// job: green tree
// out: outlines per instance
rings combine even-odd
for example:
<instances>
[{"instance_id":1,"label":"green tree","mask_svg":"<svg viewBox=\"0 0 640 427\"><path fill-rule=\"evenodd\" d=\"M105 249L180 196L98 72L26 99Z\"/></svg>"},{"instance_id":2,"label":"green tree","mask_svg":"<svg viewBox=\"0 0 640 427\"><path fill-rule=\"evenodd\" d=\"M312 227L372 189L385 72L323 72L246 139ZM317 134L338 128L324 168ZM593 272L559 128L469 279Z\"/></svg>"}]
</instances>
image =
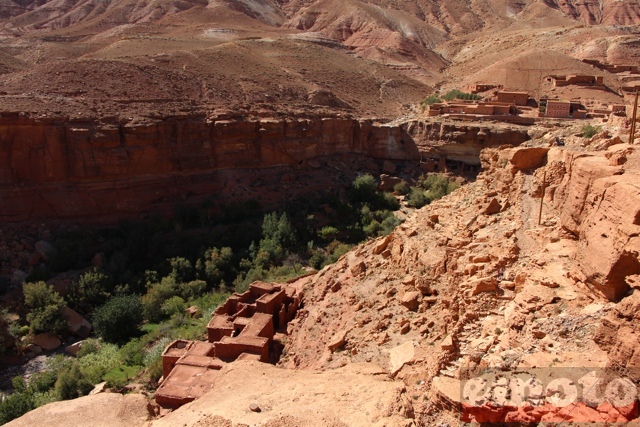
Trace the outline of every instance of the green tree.
<instances>
[{"instance_id":1,"label":"green tree","mask_svg":"<svg viewBox=\"0 0 640 427\"><path fill-rule=\"evenodd\" d=\"M197 280L182 284L180 287L180 294L182 298L186 301L193 300L201 296L206 290L207 286L207 282L200 280Z\"/></svg>"},{"instance_id":2,"label":"green tree","mask_svg":"<svg viewBox=\"0 0 640 427\"><path fill-rule=\"evenodd\" d=\"M172 269L169 276L174 279L176 283L185 283L195 279L194 269L191 263L188 259L181 257L170 258L170 264Z\"/></svg>"},{"instance_id":3,"label":"green tree","mask_svg":"<svg viewBox=\"0 0 640 427\"><path fill-rule=\"evenodd\" d=\"M93 322L96 333L107 342L124 342L139 332L139 328L143 319L143 307L139 297L134 295L123 295L112 298L94 312Z\"/></svg>"},{"instance_id":4,"label":"green tree","mask_svg":"<svg viewBox=\"0 0 640 427\"><path fill-rule=\"evenodd\" d=\"M220 249L216 247L205 250L204 258L196 263L196 268L199 278L206 280L211 286L218 286L225 277L227 277L231 270L233 257L233 250L229 247L224 247Z\"/></svg>"},{"instance_id":5,"label":"green tree","mask_svg":"<svg viewBox=\"0 0 640 427\"><path fill-rule=\"evenodd\" d=\"M79 277L76 287L76 292L75 299L77 303L87 303L94 307L103 304L110 297L113 290L113 281L111 277L99 268L93 268Z\"/></svg>"},{"instance_id":6,"label":"green tree","mask_svg":"<svg viewBox=\"0 0 640 427\"><path fill-rule=\"evenodd\" d=\"M31 332L35 334L45 332L49 332L60 333L66 329L67 323L62 314L62 309L65 304L63 298L50 286L43 282L37 282L33 283L24 283L23 290L26 305L30 310L27 316Z\"/></svg>"},{"instance_id":7,"label":"green tree","mask_svg":"<svg viewBox=\"0 0 640 427\"><path fill-rule=\"evenodd\" d=\"M159 283L155 283L150 285L146 294L142 297L143 313L144 318L151 322L158 322L165 318L165 314L161 311L162 304L168 299L178 294L178 285L172 277L164 277Z\"/></svg>"},{"instance_id":8,"label":"green tree","mask_svg":"<svg viewBox=\"0 0 640 427\"><path fill-rule=\"evenodd\" d=\"M424 206L429 202L427 198L424 193L424 191L419 188L411 188L410 192L406 200L408 206L416 208L420 208Z\"/></svg>"},{"instance_id":9,"label":"green tree","mask_svg":"<svg viewBox=\"0 0 640 427\"><path fill-rule=\"evenodd\" d=\"M360 203L372 202L376 200L377 190L377 184L375 180L372 175L368 174L364 174L358 176L352 183L351 188L351 192L352 198L355 202Z\"/></svg>"},{"instance_id":10,"label":"green tree","mask_svg":"<svg viewBox=\"0 0 640 427\"><path fill-rule=\"evenodd\" d=\"M259 249L254 259L255 265L272 265L280 261L285 258L289 250L294 248L297 241L296 232L295 228L289 220L285 212L279 218L275 212L273 212L264 216L262 228L262 238L259 245Z\"/></svg>"},{"instance_id":11,"label":"green tree","mask_svg":"<svg viewBox=\"0 0 640 427\"><path fill-rule=\"evenodd\" d=\"M173 316L174 314L183 313L186 307L185 300L179 296L174 296L165 301L162 305L161 309L163 313L167 316Z\"/></svg>"}]
</instances>

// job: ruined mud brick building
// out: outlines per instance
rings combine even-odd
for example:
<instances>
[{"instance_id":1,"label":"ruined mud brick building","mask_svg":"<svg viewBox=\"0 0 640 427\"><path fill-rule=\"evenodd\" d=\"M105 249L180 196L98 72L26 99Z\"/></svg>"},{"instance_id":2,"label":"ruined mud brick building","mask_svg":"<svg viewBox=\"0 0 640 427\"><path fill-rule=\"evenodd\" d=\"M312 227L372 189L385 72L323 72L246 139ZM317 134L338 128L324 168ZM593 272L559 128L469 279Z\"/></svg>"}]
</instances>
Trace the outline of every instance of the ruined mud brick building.
<instances>
[{"instance_id":1,"label":"ruined mud brick building","mask_svg":"<svg viewBox=\"0 0 640 427\"><path fill-rule=\"evenodd\" d=\"M455 103L435 103L429 106L427 112L428 116L436 116L446 114L460 114L483 115L504 115L517 114L517 110L514 103L486 102L470 102L466 103L459 102Z\"/></svg>"},{"instance_id":2,"label":"ruined mud brick building","mask_svg":"<svg viewBox=\"0 0 640 427\"><path fill-rule=\"evenodd\" d=\"M618 65L605 63L598 60L592 59L582 59L583 62L615 74L625 72L638 73L638 65L630 65L626 64L622 65Z\"/></svg>"},{"instance_id":3,"label":"ruined mud brick building","mask_svg":"<svg viewBox=\"0 0 640 427\"><path fill-rule=\"evenodd\" d=\"M572 85L585 86L590 86L603 87L604 83L603 76L591 75L582 75L572 74L570 75L555 75L549 76L549 80L553 82L554 87L559 87Z\"/></svg>"},{"instance_id":4,"label":"ruined mud brick building","mask_svg":"<svg viewBox=\"0 0 640 427\"><path fill-rule=\"evenodd\" d=\"M164 407L175 408L194 400L201 396L211 388L220 369L228 362L246 359L274 363L279 359L282 345L277 338L278 331L286 332L287 323L294 318L301 302L301 295L294 287L284 284L273 284L261 282L253 282L245 293L232 295L223 305L216 309L207 326L208 341L197 341L177 340L168 345L162 355L163 371L164 380L155 395L157 403Z\"/></svg>"},{"instance_id":5,"label":"ruined mud brick building","mask_svg":"<svg viewBox=\"0 0 640 427\"><path fill-rule=\"evenodd\" d=\"M476 94L481 92L485 92L495 88L499 86L496 84L476 83L474 84L468 85L467 88L470 92Z\"/></svg>"}]
</instances>

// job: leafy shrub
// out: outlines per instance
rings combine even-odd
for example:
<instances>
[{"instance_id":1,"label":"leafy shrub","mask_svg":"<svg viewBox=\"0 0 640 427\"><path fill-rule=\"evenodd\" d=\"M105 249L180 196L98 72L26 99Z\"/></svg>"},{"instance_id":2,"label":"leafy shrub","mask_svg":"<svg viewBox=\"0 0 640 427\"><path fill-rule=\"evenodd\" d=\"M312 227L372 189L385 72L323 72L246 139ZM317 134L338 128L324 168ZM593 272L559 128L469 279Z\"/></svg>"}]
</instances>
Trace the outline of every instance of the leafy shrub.
<instances>
[{"instance_id":1,"label":"leafy shrub","mask_svg":"<svg viewBox=\"0 0 640 427\"><path fill-rule=\"evenodd\" d=\"M0 403L0 424L4 424L27 413L35 407L32 395L25 392L15 392L5 398Z\"/></svg>"},{"instance_id":2,"label":"leafy shrub","mask_svg":"<svg viewBox=\"0 0 640 427\"><path fill-rule=\"evenodd\" d=\"M413 187L411 190L406 200L408 206L416 208L420 208L424 206L430 202L425 195L424 191L419 188Z\"/></svg>"},{"instance_id":3,"label":"leafy shrub","mask_svg":"<svg viewBox=\"0 0 640 427\"><path fill-rule=\"evenodd\" d=\"M395 193L396 192L399 194L404 195L408 194L410 190L409 186L406 181L403 180L395 185L393 188Z\"/></svg>"},{"instance_id":4,"label":"leafy shrub","mask_svg":"<svg viewBox=\"0 0 640 427\"><path fill-rule=\"evenodd\" d=\"M195 279L195 272L193 267L190 261L185 258L181 257L170 258L171 272L169 275L177 284L188 282Z\"/></svg>"},{"instance_id":5,"label":"leafy shrub","mask_svg":"<svg viewBox=\"0 0 640 427\"><path fill-rule=\"evenodd\" d=\"M50 286L43 282L37 282L33 283L24 283L23 290L25 302L30 311L26 318L30 325L31 332L35 334L43 332L49 332L60 333L66 329L67 324L62 315L62 309L65 304L61 296Z\"/></svg>"},{"instance_id":6,"label":"leafy shrub","mask_svg":"<svg viewBox=\"0 0 640 427\"><path fill-rule=\"evenodd\" d=\"M198 260L196 264L196 269L198 272L198 276L212 286L218 286L221 282L231 271L233 255L233 250L229 247L224 247L222 248L211 248L205 251L204 258L203 260Z\"/></svg>"},{"instance_id":7,"label":"leafy shrub","mask_svg":"<svg viewBox=\"0 0 640 427\"><path fill-rule=\"evenodd\" d=\"M421 102L422 105L432 105L436 103L441 103L442 101L443 100L437 97L437 96L432 94L427 97L422 101Z\"/></svg>"},{"instance_id":8,"label":"leafy shrub","mask_svg":"<svg viewBox=\"0 0 640 427\"><path fill-rule=\"evenodd\" d=\"M341 256L345 254L350 250L352 246L338 242L338 244L335 248L327 257L324 264L325 265L331 264L337 261Z\"/></svg>"},{"instance_id":9,"label":"leafy shrub","mask_svg":"<svg viewBox=\"0 0 640 427\"><path fill-rule=\"evenodd\" d=\"M161 309L164 314L169 317L179 313L183 313L186 308L185 300L179 296L174 296L167 300L163 303Z\"/></svg>"},{"instance_id":10,"label":"leafy shrub","mask_svg":"<svg viewBox=\"0 0 640 427\"><path fill-rule=\"evenodd\" d=\"M601 131L601 127L599 126L594 126L590 124L585 124L582 128L582 136L585 138L591 138Z\"/></svg>"},{"instance_id":11,"label":"leafy shrub","mask_svg":"<svg viewBox=\"0 0 640 427\"><path fill-rule=\"evenodd\" d=\"M92 384L96 384L102 381L106 372L123 363L123 359L116 344L101 343L98 351L87 355L77 360L77 363L84 377Z\"/></svg>"},{"instance_id":12,"label":"leafy shrub","mask_svg":"<svg viewBox=\"0 0 640 427\"><path fill-rule=\"evenodd\" d=\"M139 332L139 327L143 319L143 307L139 297L134 295L127 296L117 296L112 298L104 305L96 310L94 314L94 327L97 334L108 342L114 342L125 341L134 335Z\"/></svg>"},{"instance_id":13,"label":"leafy shrub","mask_svg":"<svg viewBox=\"0 0 640 427\"><path fill-rule=\"evenodd\" d=\"M461 91L457 89L453 89L441 97L447 101L451 101L455 99L472 100L478 100L482 99L482 96L476 94L466 93Z\"/></svg>"},{"instance_id":14,"label":"leafy shrub","mask_svg":"<svg viewBox=\"0 0 640 427\"><path fill-rule=\"evenodd\" d=\"M79 363L73 363L69 369L64 371L59 374L55 384L55 390L61 400L73 399L87 394L91 391L93 387L80 369Z\"/></svg>"},{"instance_id":15,"label":"leafy shrub","mask_svg":"<svg viewBox=\"0 0 640 427\"><path fill-rule=\"evenodd\" d=\"M156 323L162 320L166 317L161 308L163 303L168 299L178 294L178 286L174 279L170 277L165 277L159 283L151 284L146 294L142 297L143 315L144 318L151 322Z\"/></svg>"},{"instance_id":16,"label":"leafy shrub","mask_svg":"<svg viewBox=\"0 0 640 427\"><path fill-rule=\"evenodd\" d=\"M351 195L354 201L363 203L368 202L373 202L376 198L376 194L377 184L373 176L369 174L364 174L359 176L352 182L351 189Z\"/></svg>"},{"instance_id":17,"label":"leafy shrub","mask_svg":"<svg viewBox=\"0 0 640 427\"><path fill-rule=\"evenodd\" d=\"M325 226L318 232L318 236L322 239L329 242L334 240L338 235L340 231L336 228L331 226Z\"/></svg>"},{"instance_id":18,"label":"leafy shrub","mask_svg":"<svg viewBox=\"0 0 640 427\"><path fill-rule=\"evenodd\" d=\"M86 339L82 344L81 348L76 354L76 358L81 358L90 354L98 352L100 349L97 339Z\"/></svg>"},{"instance_id":19,"label":"leafy shrub","mask_svg":"<svg viewBox=\"0 0 640 427\"><path fill-rule=\"evenodd\" d=\"M263 238L260 240L259 249L254 259L255 265L264 266L274 265L283 260L295 246L297 242L296 231L285 212L279 218L275 212L272 213L265 215L262 226L262 234Z\"/></svg>"},{"instance_id":20,"label":"leafy shrub","mask_svg":"<svg viewBox=\"0 0 640 427\"><path fill-rule=\"evenodd\" d=\"M187 283L183 283L180 287L180 293L182 298L186 301L192 300L197 298L203 294L206 290L207 286L207 282L200 280L196 280Z\"/></svg>"},{"instance_id":21,"label":"leafy shrub","mask_svg":"<svg viewBox=\"0 0 640 427\"><path fill-rule=\"evenodd\" d=\"M309 260L309 265L313 268L317 270L321 269L324 264L326 260L326 255L324 251L320 249L318 249L313 251L311 258Z\"/></svg>"},{"instance_id":22,"label":"leafy shrub","mask_svg":"<svg viewBox=\"0 0 640 427\"><path fill-rule=\"evenodd\" d=\"M138 366L143 365L144 361L144 351L145 343L142 339L138 338L134 338L126 344L120 348L119 352L122 359L125 364L129 366Z\"/></svg>"},{"instance_id":23,"label":"leafy shrub","mask_svg":"<svg viewBox=\"0 0 640 427\"><path fill-rule=\"evenodd\" d=\"M422 176L418 181L418 185L427 190L427 194L428 202L436 200L450 193L461 186L454 181L448 179L445 175L439 174L430 174L426 176Z\"/></svg>"},{"instance_id":24,"label":"leafy shrub","mask_svg":"<svg viewBox=\"0 0 640 427\"><path fill-rule=\"evenodd\" d=\"M104 304L106 300L110 297L113 290L113 279L101 269L95 268L88 271L79 277L78 281L75 287L75 293L74 298L78 304L83 303L87 303L94 307Z\"/></svg>"},{"instance_id":25,"label":"leafy shrub","mask_svg":"<svg viewBox=\"0 0 640 427\"><path fill-rule=\"evenodd\" d=\"M399 210L400 205L397 199L394 195L387 192L385 192L381 194L380 198L379 207L383 209L395 210Z\"/></svg>"}]
</instances>

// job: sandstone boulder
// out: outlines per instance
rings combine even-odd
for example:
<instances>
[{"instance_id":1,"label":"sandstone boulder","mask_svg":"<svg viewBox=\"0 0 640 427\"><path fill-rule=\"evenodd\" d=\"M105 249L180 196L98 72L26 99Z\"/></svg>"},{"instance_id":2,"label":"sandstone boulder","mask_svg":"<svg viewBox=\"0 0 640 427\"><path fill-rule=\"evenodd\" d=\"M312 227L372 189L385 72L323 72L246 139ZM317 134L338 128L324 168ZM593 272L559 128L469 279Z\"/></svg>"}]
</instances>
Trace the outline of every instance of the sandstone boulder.
<instances>
[{"instance_id":1,"label":"sandstone boulder","mask_svg":"<svg viewBox=\"0 0 640 427\"><path fill-rule=\"evenodd\" d=\"M84 341L79 341L77 342L65 347L65 353L70 354L68 355L76 356L82 347Z\"/></svg>"},{"instance_id":2,"label":"sandstone boulder","mask_svg":"<svg viewBox=\"0 0 640 427\"><path fill-rule=\"evenodd\" d=\"M34 353L32 354L37 355L39 354L43 351L41 347L35 344L30 344L26 347L26 351L29 352Z\"/></svg>"},{"instance_id":3,"label":"sandstone boulder","mask_svg":"<svg viewBox=\"0 0 640 427\"><path fill-rule=\"evenodd\" d=\"M46 261L53 255L57 252L55 247L51 243L41 240L35 243L35 251L40 254L41 258Z\"/></svg>"},{"instance_id":4,"label":"sandstone boulder","mask_svg":"<svg viewBox=\"0 0 640 427\"><path fill-rule=\"evenodd\" d=\"M82 338L86 338L90 335L92 328L91 324L83 317L79 314L73 310L66 306L62 310L63 317L67 322L69 326L68 328L69 332L77 336Z\"/></svg>"},{"instance_id":5,"label":"sandstone boulder","mask_svg":"<svg viewBox=\"0 0 640 427\"><path fill-rule=\"evenodd\" d=\"M147 399L142 394L131 394L123 395L116 393L101 393L96 395L86 396L71 400L50 403L27 413L21 417L10 422L5 426L14 427L54 426L77 427L87 426L98 427L141 427L147 424L150 417Z\"/></svg>"},{"instance_id":6,"label":"sandstone boulder","mask_svg":"<svg viewBox=\"0 0 640 427\"><path fill-rule=\"evenodd\" d=\"M384 173L389 174L394 174L396 171L396 165L390 161L386 160L383 163L382 170Z\"/></svg>"},{"instance_id":7,"label":"sandstone boulder","mask_svg":"<svg viewBox=\"0 0 640 427\"><path fill-rule=\"evenodd\" d=\"M401 304L411 311L414 311L418 309L421 294L417 291L410 291L405 293L401 300Z\"/></svg>"},{"instance_id":8,"label":"sandstone boulder","mask_svg":"<svg viewBox=\"0 0 640 427\"><path fill-rule=\"evenodd\" d=\"M42 334L35 335L32 340L32 343L36 345L45 350L52 350L56 349L61 346L61 342L58 336L52 333L40 333Z\"/></svg>"},{"instance_id":9,"label":"sandstone boulder","mask_svg":"<svg viewBox=\"0 0 640 427\"><path fill-rule=\"evenodd\" d=\"M185 313L190 317L195 318L200 316L202 314L201 313L197 306L191 306L185 309Z\"/></svg>"},{"instance_id":10,"label":"sandstone boulder","mask_svg":"<svg viewBox=\"0 0 640 427\"><path fill-rule=\"evenodd\" d=\"M487 206L482 212L486 215L490 215L498 213L501 211L502 207L501 205L496 198L492 198L492 199Z\"/></svg>"},{"instance_id":11,"label":"sandstone boulder","mask_svg":"<svg viewBox=\"0 0 640 427\"><path fill-rule=\"evenodd\" d=\"M455 349L456 348L451 335L447 335L440 344L441 349L445 351L454 351Z\"/></svg>"},{"instance_id":12,"label":"sandstone boulder","mask_svg":"<svg viewBox=\"0 0 640 427\"><path fill-rule=\"evenodd\" d=\"M373 250L374 254L380 254L385 251L387 247L392 240L394 235L390 234L380 239L376 242Z\"/></svg>"},{"instance_id":13,"label":"sandstone boulder","mask_svg":"<svg viewBox=\"0 0 640 427\"><path fill-rule=\"evenodd\" d=\"M408 341L396 347L395 347L389 351L389 355L390 359L389 364L389 372L393 375L399 371L406 364L412 361L415 356L415 351L413 342Z\"/></svg>"},{"instance_id":14,"label":"sandstone boulder","mask_svg":"<svg viewBox=\"0 0 640 427\"><path fill-rule=\"evenodd\" d=\"M514 169L521 170L528 170L540 167L544 164L549 148L543 147L522 147L511 150L513 151L509 160Z\"/></svg>"},{"instance_id":15,"label":"sandstone boulder","mask_svg":"<svg viewBox=\"0 0 640 427\"><path fill-rule=\"evenodd\" d=\"M366 272L366 265L364 261L361 261L351 266L350 270L352 275L355 277L357 277Z\"/></svg>"},{"instance_id":16,"label":"sandstone boulder","mask_svg":"<svg viewBox=\"0 0 640 427\"><path fill-rule=\"evenodd\" d=\"M385 174L381 174L380 177L380 183L378 187L379 191L393 191L395 185L403 181L401 180L403 179L396 177Z\"/></svg>"},{"instance_id":17,"label":"sandstone boulder","mask_svg":"<svg viewBox=\"0 0 640 427\"><path fill-rule=\"evenodd\" d=\"M348 331L346 330L342 330L335 334L332 338L327 345L329 349L333 352L342 347L346 344L346 336Z\"/></svg>"}]
</instances>

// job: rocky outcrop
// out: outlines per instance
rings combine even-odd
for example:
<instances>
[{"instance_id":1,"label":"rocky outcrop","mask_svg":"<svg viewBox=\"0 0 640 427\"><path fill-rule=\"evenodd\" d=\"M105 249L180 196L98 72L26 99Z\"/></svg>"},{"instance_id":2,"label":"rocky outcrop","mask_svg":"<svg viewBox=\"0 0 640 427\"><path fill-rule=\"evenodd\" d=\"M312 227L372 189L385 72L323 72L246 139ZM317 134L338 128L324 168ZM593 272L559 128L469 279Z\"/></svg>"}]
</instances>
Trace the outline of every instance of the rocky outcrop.
<instances>
[{"instance_id":1,"label":"rocky outcrop","mask_svg":"<svg viewBox=\"0 0 640 427\"><path fill-rule=\"evenodd\" d=\"M259 173L251 175L246 171L264 171L285 168L287 173L303 175L313 166L312 160L328 156L357 155L372 159L416 160L425 155L476 163L481 147L507 143L518 144L527 138L524 131L435 124L424 126L410 122L400 126L377 124L371 121L339 117L247 120L211 119L204 116L171 117L145 124L83 121L78 120L29 118L16 114L0 114L0 199L0 221L20 221L43 217L93 217L120 216L174 209L177 203L193 203L215 196L218 201L236 201L248 198L237 190L243 186L260 186L262 180ZM311 186L300 191L318 191Z\"/></svg>"},{"instance_id":2,"label":"rocky outcrop","mask_svg":"<svg viewBox=\"0 0 640 427\"><path fill-rule=\"evenodd\" d=\"M579 237L580 244L577 258L587 281L613 301L618 301L626 295L630 288L625 277L640 273L640 186L636 170L625 170L625 165L618 165L619 161L611 162L612 157L618 159L620 152L625 152L625 159L630 158L631 163L637 161L638 155L635 149L625 144L619 144L611 147L605 154L593 153L567 154L565 161L567 173L555 193L554 204L561 212L560 218L564 228Z\"/></svg>"},{"instance_id":3,"label":"rocky outcrop","mask_svg":"<svg viewBox=\"0 0 640 427\"><path fill-rule=\"evenodd\" d=\"M51 119L29 119L14 115L3 115L0 119L0 147L3 154L0 163L1 198L0 219L14 221L47 216L62 217L108 215L147 212L161 205L172 204L193 194L221 195L230 189L224 187L235 184L233 177L230 181L215 172L236 170L263 169L281 166L302 166L308 159L341 154L359 154L382 159L410 159L419 157L417 150L399 127L379 126L369 121L339 118L243 121L239 120L209 120L205 117L175 117L148 124L83 122Z\"/></svg>"},{"instance_id":4,"label":"rocky outcrop","mask_svg":"<svg viewBox=\"0 0 640 427\"><path fill-rule=\"evenodd\" d=\"M148 403L146 398L140 394L101 393L96 395L82 397L72 400L51 403L38 408L17 419L12 421L5 425L9 427L25 427L51 425L59 426L76 427L89 425L99 427L119 427L142 426L146 424L151 415L148 409Z\"/></svg>"},{"instance_id":5,"label":"rocky outcrop","mask_svg":"<svg viewBox=\"0 0 640 427\"><path fill-rule=\"evenodd\" d=\"M405 124L406 131L412 138L423 157L439 159L444 158L451 161L456 161L471 165L480 165L480 151L485 148L495 148L505 145L517 146L530 139L525 127L501 125L494 126L474 124L412 121Z\"/></svg>"}]
</instances>

